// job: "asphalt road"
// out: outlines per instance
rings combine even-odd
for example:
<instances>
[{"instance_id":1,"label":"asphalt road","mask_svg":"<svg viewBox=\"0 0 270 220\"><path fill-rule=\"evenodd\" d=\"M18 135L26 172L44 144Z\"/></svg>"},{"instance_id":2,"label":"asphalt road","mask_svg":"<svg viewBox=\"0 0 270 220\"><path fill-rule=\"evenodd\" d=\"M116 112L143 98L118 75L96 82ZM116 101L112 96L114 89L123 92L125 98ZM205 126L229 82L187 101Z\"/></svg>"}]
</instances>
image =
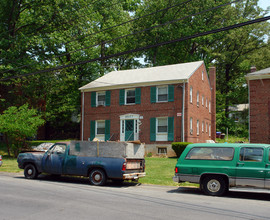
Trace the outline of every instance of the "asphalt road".
<instances>
[{"instance_id":1,"label":"asphalt road","mask_svg":"<svg viewBox=\"0 0 270 220\"><path fill-rule=\"evenodd\" d=\"M43 176L36 180L25 180L22 174L12 174L0 173L0 219L20 219L24 220L39 219L78 219L116 219L120 220L125 219L167 219L209 219L253 219L270 219L270 193L240 192L233 191L228 193L225 197L213 197L203 195L198 189L192 188L185 188L145 185L139 185L132 183L125 183L122 185L116 185L112 183L104 187L97 187L88 185L88 180L69 177L63 177L57 178L49 176Z\"/></svg>"}]
</instances>

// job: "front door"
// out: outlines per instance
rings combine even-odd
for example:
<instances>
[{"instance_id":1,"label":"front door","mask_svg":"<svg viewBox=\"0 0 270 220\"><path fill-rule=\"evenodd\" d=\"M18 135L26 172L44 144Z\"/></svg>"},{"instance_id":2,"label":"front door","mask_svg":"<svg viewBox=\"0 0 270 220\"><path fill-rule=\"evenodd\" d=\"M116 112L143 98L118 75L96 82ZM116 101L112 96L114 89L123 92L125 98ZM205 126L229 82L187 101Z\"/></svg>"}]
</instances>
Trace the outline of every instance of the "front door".
<instances>
[{"instance_id":1,"label":"front door","mask_svg":"<svg viewBox=\"0 0 270 220\"><path fill-rule=\"evenodd\" d=\"M255 187L264 188L265 171L264 152L264 148L252 147L242 147L240 150L240 154L238 159L236 171L236 186L249 187Z\"/></svg>"},{"instance_id":2,"label":"front door","mask_svg":"<svg viewBox=\"0 0 270 220\"><path fill-rule=\"evenodd\" d=\"M44 172L46 172L52 174L62 174L62 169L65 156L66 145L62 144L56 144L56 145L46 152L46 156L43 157L43 159L42 163Z\"/></svg>"},{"instance_id":3,"label":"front door","mask_svg":"<svg viewBox=\"0 0 270 220\"><path fill-rule=\"evenodd\" d=\"M125 141L133 141L134 139L134 120L125 120Z\"/></svg>"}]
</instances>

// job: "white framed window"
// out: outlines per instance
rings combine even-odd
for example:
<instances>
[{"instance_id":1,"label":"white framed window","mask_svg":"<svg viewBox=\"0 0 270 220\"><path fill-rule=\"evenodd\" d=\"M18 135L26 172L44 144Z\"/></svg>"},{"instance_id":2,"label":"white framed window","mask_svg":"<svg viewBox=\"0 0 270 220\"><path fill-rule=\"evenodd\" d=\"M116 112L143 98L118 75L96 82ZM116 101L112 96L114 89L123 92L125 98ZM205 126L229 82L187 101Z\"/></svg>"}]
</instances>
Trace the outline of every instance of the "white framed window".
<instances>
[{"instance_id":1,"label":"white framed window","mask_svg":"<svg viewBox=\"0 0 270 220\"><path fill-rule=\"evenodd\" d=\"M97 120L96 123L96 138L103 141L105 140L105 120Z\"/></svg>"},{"instance_id":2,"label":"white framed window","mask_svg":"<svg viewBox=\"0 0 270 220\"><path fill-rule=\"evenodd\" d=\"M106 96L105 91L103 92L99 92L95 93L98 94L96 96L96 100L97 106L105 106Z\"/></svg>"},{"instance_id":3,"label":"white framed window","mask_svg":"<svg viewBox=\"0 0 270 220\"><path fill-rule=\"evenodd\" d=\"M202 80L204 80L204 71L202 71Z\"/></svg>"},{"instance_id":4,"label":"white framed window","mask_svg":"<svg viewBox=\"0 0 270 220\"><path fill-rule=\"evenodd\" d=\"M158 147L158 155L167 155L167 147Z\"/></svg>"},{"instance_id":5,"label":"white framed window","mask_svg":"<svg viewBox=\"0 0 270 220\"><path fill-rule=\"evenodd\" d=\"M197 106L199 106L199 92L197 92Z\"/></svg>"},{"instance_id":6,"label":"white framed window","mask_svg":"<svg viewBox=\"0 0 270 220\"><path fill-rule=\"evenodd\" d=\"M197 135L199 135L199 120L197 120Z\"/></svg>"},{"instance_id":7,"label":"white framed window","mask_svg":"<svg viewBox=\"0 0 270 220\"><path fill-rule=\"evenodd\" d=\"M204 123L206 122L202 121L202 133L204 133Z\"/></svg>"},{"instance_id":8,"label":"white framed window","mask_svg":"<svg viewBox=\"0 0 270 220\"><path fill-rule=\"evenodd\" d=\"M168 100L168 86L164 86L160 87L157 87L157 102L167 102Z\"/></svg>"},{"instance_id":9,"label":"white framed window","mask_svg":"<svg viewBox=\"0 0 270 220\"><path fill-rule=\"evenodd\" d=\"M209 138L211 135L211 124L209 122Z\"/></svg>"},{"instance_id":10,"label":"white framed window","mask_svg":"<svg viewBox=\"0 0 270 220\"><path fill-rule=\"evenodd\" d=\"M204 95L202 95L202 106L204 106Z\"/></svg>"},{"instance_id":11,"label":"white framed window","mask_svg":"<svg viewBox=\"0 0 270 220\"><path fill-rule=\"evenodd\" d=\"M166 117L162 117L160 118L156 118L156 140L159 141L167 141L168 139L168 118Z\"/></svg>"},{"instance_id":12,"label":"white framed window","mask_svg":"<svg viewBox=\"0 0 270 220\"><path fill-rule=\"evenodd\" d=\"M206 125L205 128L207 134L208 131L208 123L206 121Z\"/></svg>"},{"instance_id":13,"label":"white framed window","mask_svg":"<svg viewBox=\"0 0 270 220\"><path fill-rule=\"evenodd\" d=\"M128 104L126 105L131 104L135 104L135 89L129 89L125 90L126 95L125 93L126 100L125 98L125 104Z\"/></svg>"},{"instance_id":14,"label":"white framed window","mask_svg":"<svg viewBox=\"0 0 270 220\"><path fill-rule=\"evenodd\" d=\"M209 113L211 113L211 100L209 100Z\"/></svg>"},{"instance_id":15,"label":"white framed window","mask_svg":"<svg viewBox=\"0 0 270 220\"><path fill-rule=\"evenodd\" d=\"M191 116L190 121L190 133L192 136L193 132L193 118Z\"/></svg>"},{"instance_id":16,"label":"white framed window","mask_svg":"<svg viewBox=\"0 0 270 220\"><path fill-rule=\"evenodd\" d=\"M208 105L208 99L206 97L206 103L205 101L206 107L207 109Z\"/></svg>"},{"instance_id":17,"label":"white framed window","mask_svg":"<svg viewBox=\"0 0 270 220\"><path fill-rule=\"evenodd\" d=\"M193 99L192 101L193 92L193 88L191 86L190 89L190 95L189 93L190 97L190 103L192 103Z\"/></svg>"}]
</instances>

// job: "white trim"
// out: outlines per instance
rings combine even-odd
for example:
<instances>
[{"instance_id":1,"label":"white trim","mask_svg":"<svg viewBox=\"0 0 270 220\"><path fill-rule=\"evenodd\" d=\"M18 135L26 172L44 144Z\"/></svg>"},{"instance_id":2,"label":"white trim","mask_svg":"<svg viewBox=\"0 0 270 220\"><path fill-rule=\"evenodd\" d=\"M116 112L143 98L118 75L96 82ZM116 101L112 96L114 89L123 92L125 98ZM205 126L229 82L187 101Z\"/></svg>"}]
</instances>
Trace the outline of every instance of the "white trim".
<instances>
[{"instance_id":1,"label":"white trim","mask_svg":"<svg viewBox=\"0 0 270 220\"><path fill-rule=\"evenodd\" d=\"M125 89L125 98L124 96L125 105L135 105L136 103L136 89L134 88L130 88L132 89ZM127 103L127 95L128 91L134 91L135 95L134 96L134 103Z\"/></svg>"},{"instance_id":2,"label":"white trim","mask_svg":"<svg viewBox=\"0 0 270 220\"><path fill-rule=\"evenodd\" d=\"M127 89L141 87L157 86L161 85L165 85L176 84L181 83L188 82L188 79L183 79L179 80L171 80L165 81L167 80L161 81L157 81L141 83L120 84L116 84L112 86L104 86L89 88L84 89L83 87L79 89L82 92L102 91L106 90L110 90Z\"/></svg>"},{"instance_id":3,"label":"white trim","mask_svg":"<svg viewBox=\"0 0 270 220\"><path fill-rule=\"evenodd\" d=\"M120 118L120 141L125 141L125 121L128 120L133 120L134 122L134 140L139 140L139 130L140 132L139 126L141 125L140 116L139 114L135 114L129 113L130 114L121 115Z\"/></svg>"},{"instance_id":4,"label":"white trim","mask_svg":"<svg viewBox=\"0 0 270 220\"><path fill-rule=\"evenodd\" d=\"M163 85L161 86L157 86L156 89L156 103L159 103L168 102L169 90L168 92L169 88L168 90L168 85ZM167 90L167 100L163 101L159 101L158 98L158 93L159 95L158 90L160 88L166 88Z\"/></svg>"},{"instance_id":5,"label":"white trim","mask_svg":"<svg viewBox=\"0 0 270 220\"><path fill-rule=\"evenodd\" d=\"M81 119L82 121L81 126L82 126L81 133L82 131L81 137L81 141L83 141L84 135L84 92L82 92L82 119Z\"/></svg>"}]
</instances>

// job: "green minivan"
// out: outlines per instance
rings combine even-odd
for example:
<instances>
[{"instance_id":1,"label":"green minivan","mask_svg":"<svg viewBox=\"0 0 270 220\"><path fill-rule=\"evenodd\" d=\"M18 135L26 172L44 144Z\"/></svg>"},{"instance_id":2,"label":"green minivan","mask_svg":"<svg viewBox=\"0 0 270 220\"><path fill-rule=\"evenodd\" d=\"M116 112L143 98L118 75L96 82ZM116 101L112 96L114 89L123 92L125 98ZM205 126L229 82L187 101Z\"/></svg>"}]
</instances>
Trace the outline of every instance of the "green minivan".
<instances>
[{"instance_id":1,"label":"green minivan","mask_svg":"<svg viewBox=\"0 0 270 220\"><path fill-rule=\"evenodd\" d=\"M179 183L184 182L199 183L202 191L207 195L220 196L227 192L230 187L237 187L242 188L244 187L266 189L270 189L270 160L269 156L270 144L219 144L200 143L196 144L191 144L187 146L179 158L175 168L175 175L172 180Z\"/></svg>"}]
</instances>

